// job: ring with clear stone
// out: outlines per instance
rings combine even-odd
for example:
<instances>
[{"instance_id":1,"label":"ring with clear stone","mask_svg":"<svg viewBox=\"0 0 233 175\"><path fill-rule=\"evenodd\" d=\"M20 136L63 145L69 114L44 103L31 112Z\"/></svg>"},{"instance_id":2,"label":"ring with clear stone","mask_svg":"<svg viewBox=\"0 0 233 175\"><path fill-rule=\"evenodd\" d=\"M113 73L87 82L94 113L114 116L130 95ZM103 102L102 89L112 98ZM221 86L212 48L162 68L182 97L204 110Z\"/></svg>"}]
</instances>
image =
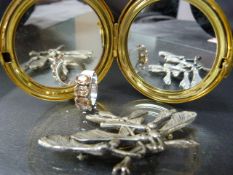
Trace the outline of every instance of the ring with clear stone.
<instances>
[{"instance_id":1,"label":"ring with clear stone","mask_svg":"<svg viewBox=\"0 0 233 175\"><path fill-rule=\"evenodd\" d=\"M98 80L97 75L95 72L95 71L94 71L87 70L83 71L77 76L75 81L76 85L74 89L75 99L75 104L77 108L84 112L91 111L95 108L96 104L98 87Z\"/></svg>"}]
</instances>

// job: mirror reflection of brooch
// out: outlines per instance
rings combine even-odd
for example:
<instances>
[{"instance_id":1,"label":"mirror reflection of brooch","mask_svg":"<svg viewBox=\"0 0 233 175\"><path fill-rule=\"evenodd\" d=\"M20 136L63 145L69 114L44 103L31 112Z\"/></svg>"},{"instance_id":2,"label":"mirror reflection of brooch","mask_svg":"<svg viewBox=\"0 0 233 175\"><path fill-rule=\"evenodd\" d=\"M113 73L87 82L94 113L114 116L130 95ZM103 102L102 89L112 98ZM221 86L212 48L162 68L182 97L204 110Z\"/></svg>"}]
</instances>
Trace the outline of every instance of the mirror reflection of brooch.
<instances>
[{"instance_id":1,"label":"mirror reflection of brooch","mask_svg":"<svg viewBox=\"0 0 233 175\"><path fill-rule=\"evenodd\" d=\"M165 74L165 76L163 80L166 85L171 85L172 83L172 78L177 78L181 80L179 84L179 87L183 89L187 89L191 88L195 86L202 81L202 77L200 73L200 71L208 72L210 70L201 65L199 61L203 58L196 56L195 58L191 59L185 58L185 56L181 56L175 55L169 52L161 51L159 53L159 57L163 59L163 63L156 65L148 65L148 71L151 72L158 74Z\"/></svg>"},{"instance_id":2,"label":"mirror reflection of brooch","mask_svg":"<svg viewBox=\"0 0 233 175\"><path fill-rule=\"evenodd\" d=\"M147 48L143 45L139 45L137 49L138 51L138 60L135 66L136 72L137 73L142 72L140 71L145 71L157 74L158 75L163 76L163 81L166 85L170 86L172 83L172 79L174 78L180 80L179 87L183 89L187 89L191 88L195 86L203 80L202 76L201 75L201 71L207 73L211 70L210 69L205 67L200 63L201 57L197 56L191 59L187 58L183 56L176 55L172 53L164 51L160 51L158 56L162 59L160 64L149 64L149 56Z\"/></svg>"},{"instance_id":3,"label":"mirror reflection of brooch","mask_svg":"<svg viewBox=\"0 0 233 175\"><path fill-rule=\"evenodd\" d=\"M67 78L68 80L68 75L71 68L75 68L79 67L80 70L86 70L86 68L85 64L89 62L93 56L92 52L87 50L67 51L61 51L61 49L65 46L60 46L55 49L50 49L46 51L37 52L32 50L29 54L30 58L31 57L29 61L24 64L24 71L34 71L46 68L46 67L50 67L52 71L53 78L57 81L59 81L59 78L63 80L64 82Z\"/></svg>"}]
</instances>

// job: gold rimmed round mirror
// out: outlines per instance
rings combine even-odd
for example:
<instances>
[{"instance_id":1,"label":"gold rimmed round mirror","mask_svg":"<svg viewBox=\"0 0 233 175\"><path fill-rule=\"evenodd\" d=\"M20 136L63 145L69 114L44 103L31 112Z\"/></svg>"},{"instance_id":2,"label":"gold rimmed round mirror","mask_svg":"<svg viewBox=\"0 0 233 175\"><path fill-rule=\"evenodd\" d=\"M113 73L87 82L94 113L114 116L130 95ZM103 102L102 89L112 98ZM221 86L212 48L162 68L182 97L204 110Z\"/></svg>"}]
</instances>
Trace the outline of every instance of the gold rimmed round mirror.
<instances>
[{"instance_id":1,"label":"gold rimmed round mirror","mask_svg":"<svg viewBox=\"0 0 233 175\"><path fill-rule=\"evenodd\" d=\"M215 1L193 0L181 0L174 4L169 0L142 0L130 1L124 9L119 20L115 21L108 7L103 0L97 1L88 0L80 1L75 0L67 1L52 0L45 4L38 0L18 0L11 3L2 19L0 31L1 39L0 45L1 53L0 60L11 79L20 87L28 93L39 98L52 101L73 99L73 85L65 85L74 79L76 75L84 69L95 70L101 81L111 66L113 58L117 58L119 66L127 80L131 83L134 88L149 98L162 102L171 103L181 103L195 100L205 95L215 88L223 78L227 76L232 68L232 59L233 55L232 44L232 34L229 23L221 9Z\"/></svg>"},{"instance_id":2,"label":"gold rimmed round mirror","mask_svg":"<svg viewBox=\"0 0 233 175\"><path fill-rule=\"evenodd\" d=\"M73 89L72 85L65 85L58 81L61 79L66 82L74 80L77 74L84 70L96 70L100 81L105 75L110 67L113 60L108 56L112 54L113 32L113 18L108 9L104 1L93 1L89 0L83 1L48 1L46 2L38 0L21 0L19 1L13 1L8 8L2 20L1 27L1 47L2 57L1 61L6 71L14 82L28 93L39 98L47 100L65 100L73 98Z\"/></svg>"},{"instance_id":3,"label":"gold rimmed round mirror","mask_svg":"<svg viewBox=\"0 0 233 175\"><path fill-rule=\"evenodd\" d=\"M210 92L230 71L232 62L232 37L230 27L219 6L213 1L193 0L181 1L186 7L185 13L180 12L178 6L176 11L171 12L170 8L163 8L161 11L161 6L164 6L164 1L156 0L144 1L140 0L128 6L128 10L126 10L120 20L118 49L119 53L119 64L122 71L129 82L138 90L145 95L155 100L170 103L181 103L191 101L199 98ZM196 16L201 17L201 21L196 20ZM202 24L205 24L204 28Z\"/></svg>"}]
</instances>

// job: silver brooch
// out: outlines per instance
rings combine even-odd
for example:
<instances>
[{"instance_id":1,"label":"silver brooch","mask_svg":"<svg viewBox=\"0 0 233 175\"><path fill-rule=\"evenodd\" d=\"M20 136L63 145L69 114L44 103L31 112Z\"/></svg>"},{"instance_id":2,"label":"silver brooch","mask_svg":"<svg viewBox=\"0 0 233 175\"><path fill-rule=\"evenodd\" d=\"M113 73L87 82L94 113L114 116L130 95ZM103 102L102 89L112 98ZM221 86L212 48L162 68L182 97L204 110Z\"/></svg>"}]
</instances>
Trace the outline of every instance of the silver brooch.
<instances>
[{"instance_id":1,"label":"silver brooch","mask_svg":"<svg viewBox=\"0 0 233 175\"><path fill-rule=\"evenodd\" d=\"M158 75L163 77L163 81L166 85L170 86L172 84L172 80L175 79L179 81L179 87L183 89L188 89L193 87L200 83L203 79L200 72L203 71L206 75L210 70L211 69L207 68L200 64L201 57L197 56L193 58L187 58L183 56L176 55L172 53L164 51L160 51L158 56L162 59L160 64L148 64L148 51L145 46L141 45L139 45L138 50L138 61L135 67L137 72L137 73L143 70L146 71L157 74Z\"/></svg>"},{"instance_id":2,"label":"silver brooch","mask_svg":"<svg viewBox=\"0 0 233 175\"><path fill-rule=\"evenodd\" d=\"M27 71L34 71L42 69L48 67L50 67L52 71L52 74L55 80L59 81L60 78L63 82L64 81L69 78L68 77L69 72L69 68L77 68L77 67L81 70L85 70L86 68L85 64L89 62L90 62L91 58L92 58L93 54L92 52L87 50L69 51L61 51L61 49L65 46L60 46L55 49L50 49L46 51L36 52L37 51L32 51L29 53L30 59L27 63L24 64L24 70Z\"/></svg>"},{"instance_id":3,"label":"silver brooch","mask_svg":"<svg viewBox=\"0 0 233 175\"><path fill-rule=\"evenodd\" d=\"M113 168L112 175L130 175L130 166L135 159L142 159L147 155L156 154L172 147L185 149L186 148L198 146L198 143L193 140L181 139L176 140L171 137L172 134L184 128L192 123L195 119L197 115L195 112L187 112L189 111L178 112L175 110L165 110L156 115L154 113L153 119L147 122L146 117L149 115L147 111L143 110L137 110L126 116L120 117L109 112L101 111L95 114L86 115L86 120L98 124L100 128L87 131L81 131L69 136L64 136L56 135L44 137L38 140L39 145L52 150L61 152L70 151L78 154L77 158L81 159L87 155L106 157L113 156L124 159Z\"/></svg>"},{"instance_id":4,"label":"silver brooch","mask_svg":"<svg viewBox=\"0 0 233 175\"><path fill-rule=\"evenodd\" d=\"M159 51L159 56L163 59L163 63L160 65L148 65L148 71L151 72L159 74L165 74L165 76L163 79L165 84L170 86L172 82L172 78L177 78L181 79L179 86L180 88L184 89L188 89L193 87L200 83L203 79L200 74L200 71L208 72L210 70L209 69L202 66L199 62L202 58L198 56L194 57L196 58L189 59L182 56L175 55L171 53L163 51ZM191 81L190 79L191 76Z\"/></svg>"}]
</instances>

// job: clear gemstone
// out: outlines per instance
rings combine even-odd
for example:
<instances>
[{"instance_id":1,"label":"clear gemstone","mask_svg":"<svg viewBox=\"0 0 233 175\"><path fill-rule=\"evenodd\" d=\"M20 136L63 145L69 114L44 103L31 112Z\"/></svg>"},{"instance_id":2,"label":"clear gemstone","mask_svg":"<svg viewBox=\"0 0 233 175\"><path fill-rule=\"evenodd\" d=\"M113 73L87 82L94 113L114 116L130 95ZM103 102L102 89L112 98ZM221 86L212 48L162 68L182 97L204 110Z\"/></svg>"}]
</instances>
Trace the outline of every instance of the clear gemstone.
<instances>
[{"instance_id":1,"label":"clear gemstone","mask_svg":"<svg viewBox=\"0 0 233 175\"><path fill-rule=\"evenodd\" d=\"M81 75L77 77L76 82L81 85L86 85L90 83L91 81L90 77L85 75Z\"/></svg>"},{"instance_id":2,"label":"clear gemstone","mask_svg":"<svg viewBox=\"0 0 233 175\"><path fill-rule=\"evenodd\" d=\"M79 86L81 85L75 87L75 95L78 96L85 97L89 95L89 90L88 86Z\"/></svg>"},{"instance_id":3,"label":"clear gemstone","mask_svg":"<svg viewBox=\"0 0 233 175\"><path fill-rule=\"evenodd\" d=\"M90 100L86 99L88 98L83 98L79 97L81 98L75 98L75 103L77 108L81 110L88 111L86 110L91 110L92 108Z\"/></svg>"}]
</instances>

